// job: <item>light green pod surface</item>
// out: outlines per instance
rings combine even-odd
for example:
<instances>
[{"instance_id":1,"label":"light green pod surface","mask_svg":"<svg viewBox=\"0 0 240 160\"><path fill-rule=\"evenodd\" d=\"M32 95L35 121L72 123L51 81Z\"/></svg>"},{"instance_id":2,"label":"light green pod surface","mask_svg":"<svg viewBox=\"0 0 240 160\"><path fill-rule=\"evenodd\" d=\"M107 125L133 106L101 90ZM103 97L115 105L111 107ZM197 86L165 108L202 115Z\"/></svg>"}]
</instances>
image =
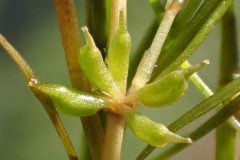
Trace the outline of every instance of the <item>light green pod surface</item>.
<instances>
[{"instance_id":1,"label":"light green pod surface","mask_svg":"<svg viewBox=\"0 0 240 160\"><path fill-rule=\"evenodd\" d=\"M166 145L169 142L187 143L191 143L192 142L190 138L184 138L174 133L169 131L167 127L161 124L155 122L149 119L143 115L139 113L135 112L130 109L126 109L124 113L125 118L126 116L127 123L130 128L137 137L147 143L153 146L158 147L162 147Z\"/></svg>"},{"instance_id":2,"label":"light green pod surface","mask_svg":"<svg viewBox=\"0 0 240 160\"><path fill-rule=\"evenodd\" d=\"M45 84L34 84L32 87L42 92L50 97L55 106L58 111L68 115L79 116L88 116L94 114L105 107L107 103L108 99L101 97L97 95L90 94L83 92L77 91L71 88L63 86L64 85L47 84L43 83Z\"/></svg>"},{"instance_id":3,"label":"light green pod surface","mask_svg":"<svg viewBox=\"0 0 240 160\"><path fill-rule=\"evenodd\" d=\"M158 80L155 82L149 84L140 89L135 93L134 94L135 98L143 104L147 106L154 107L160 107L171 104L175 102L183 95L186 90L188 86L187 82L185 77L181 71L175 71L171 73Z\"/></svg>"},{"instance_id":4,"label":"light green pod surface","mask_svg":"<svg viewBox=\"0 0 240 160\"><path fill-rule=\"evenodd\" d=\"M113 36L113 37L109 45L107 57L107 61L108 67L112 75L116 82L119 86L122 93L125 93L127 84L128 71L129 63L129 58L131 43L131 39L129 34L127 30L126 22L126 18L123 14L123 12L120 13L119 28Z\"/></svg>"},{"instance_id":5,"label":"light green pod surface","mask_svg":"<svg viewBox=\"0 0 240 160\"><path fill-rule=\"evenodd\" d=\"M188 85L187 80L191 75L199 70L208 64L209 64L209 60L204 60L204 61L198 64L189 67L182 70L174 71L165 76L158 79L152 83L148 84L137 91L131 95L129 95L130 99L132 99L140 102L146 106L153 107L160 107L172 104L173 103L180 99L187 89Z\"/></svg>"},{"instance_id":6,"label":"light green pod surface","mask_svg":"<svg viewBox=\"0 0 240 160\"><path fill-rule=\"evenodd\" d=\"M96 46L93 39L92 38L87 29L85 27L82 29L85 35L86 41L86 45L85 45L80 49L79 58L79 63L84 73L89 80L92 85L98 89L109 94L114 95L118 95L120 94L120 90L106 66L104 62L100 51Z\"/></svg>"}]
</instances>

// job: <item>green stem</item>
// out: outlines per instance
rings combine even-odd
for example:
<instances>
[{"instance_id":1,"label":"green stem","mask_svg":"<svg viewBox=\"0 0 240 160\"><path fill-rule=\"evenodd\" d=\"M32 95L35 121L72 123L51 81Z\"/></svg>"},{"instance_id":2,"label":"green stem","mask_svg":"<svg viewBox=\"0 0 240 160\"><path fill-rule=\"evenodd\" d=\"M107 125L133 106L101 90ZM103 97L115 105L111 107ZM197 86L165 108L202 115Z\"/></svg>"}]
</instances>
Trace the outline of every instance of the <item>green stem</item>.
<instances>
[{"instance_id":1,"label":"green stem","mask_svg":"<svg viewBox=\"0 0 240 160\"><path fill-rule=\"evenodd\" d=\"M156 34L149 48L145 52L139 64L135 75L132 81L132 84L129 90L130 93L135 91L144 86L150 79L153 71L155 67L155 63L156 63L162 49L164 43L166 39L171 27L174 20L176 16L182 8L182 4L177 1L167 1L171 3L167 4L166 3L165 12L163 18L160 24Z\"/></svg>"},{"instance_id":2,"label":"green stem","mask_svg":"<svg viewBox=\"0 0 240 160\"><path fill-rule=\"evenodd\" d=\"M213 95L213 93L211 89L209 88L199 76L197 73L195 73L191 75L190 78L190 79L193 83L198 89L205 97L209 97ZM191 66L191 64L187 61L186 61L180 66L183 68L187 68Z\"/></svg>"},{"instance_id":3,"label":"green stem","mask_svg":"<svg viewBox=\"0 0 240 160\"><path fill-rule=\"evenodd\" d=\"M220 76L219 85L222 86L229 82L233 79L233 75L236 70L238 66L238 57L237 44L236 33L237 35L236 28L234 10L234 5L232 5L232 7L226 13L223 17L222 22L222 38L221 51ZM237 133L236 129L232 126L231 119L230 119L225 122L219 127L217 128L216 137L216 160L223 160L227 159L230 160L234 160L236 155L236 147Z\"/></svg>"},{"instance_id":4,"label":"green stem","mask_svg":"<svg viewBox=\"0 0 240 160\"><path fill-rule=\"evenodd\" d=\"M123 135L125 127L125 121L123 117L118 115L111 114L109 113L107 117L106 131L105 136L106 137L104 145L103 155L102 160L120 160L121 154L121 150L123 138Z\"/></svg>"},{"instance_id":5,"label":"green stem","mask_svg":"<svg viewBox=\"0 0 240 160\"><path fill-rule=\"evenodd\" d=\"M76 160L78 159L73 147L73 146L61 120L52 102L48 97L41 93L33 89L32 90L32 91L37 98L41 103L48 115L55 128L56 131L64 146L70 160ZM29 65L27 63L21 56L17 50L0 34L0 44L6 51L6 52L18 66L20 70L24 76L28 83L29 82L33 81L35 82L37 81L36 77L33 71Z\"/></svg>"},{"instance_id":6,"label":"green stem","mask_svg":"<svg viewBox=\"0 0 240 160\"><path fill-rule=\"evenodd\" d=\"M105 135L102 158L102 160L120 160L121 152L123 137L125 126L125 121L122 115L116 115L112 113L107 113L107 121ZM125 16L123 17L128 18L126 17L127 7L127 0L111 0L110 3L110 30L109 37L108 41L110 42L111 39L119 27L119 18L120 10L122 11Z\"/></svg>"},{"instance_id":7,"label":"green stem","mask_svg":"<svg viewBox=\"0 0 240 160\"><path fill-rule=\"evenodd\" d=\"M130 58L130 63L131 65L129 66L128 85L131 82L136 72L138 66L143 55L145 50L150 47L150 46L155 34L156 34L159 24L158 19L154 18L150 25L149 26L146 32L141 40L140 44L139 44L137 49L134 53ZM162 16L160 17L163 17L163 14L161 14Z\"/></svg>"},{"instance_id":8,"label":"green stem","mask_svg":"<svg viewBox=\"0 0 240 160\"><path fill-rule=\"evenodd\" d=\"M218 160L235 160L236 154L236 147L237 133L236 128L233 127L230 121L230 119L229 119L226 121L217 128L216 135L216 154L215 159Z\"/></svg>"},{"instance_id":9,"label":"green stem","mask_svg":"<svg viewBox=\"0 0 240 160\"><path fill-rule=\"evenodd\" d=\"M78 63L78 53L81 45L80 40L80 34L77 19L75 8L73 0L55 0L55 6L61 34L63 46L64 46L65 53L69 74L71 78L72 85L77 88L81 90L90 90L90 86L80 67ZM101 155L101 150L104 137L104 134L100 118L99 118L98 114L92 116L81 118L82 123L86 138L89 146L92 159L98 159Z\"/></svg>"}]
</instances>

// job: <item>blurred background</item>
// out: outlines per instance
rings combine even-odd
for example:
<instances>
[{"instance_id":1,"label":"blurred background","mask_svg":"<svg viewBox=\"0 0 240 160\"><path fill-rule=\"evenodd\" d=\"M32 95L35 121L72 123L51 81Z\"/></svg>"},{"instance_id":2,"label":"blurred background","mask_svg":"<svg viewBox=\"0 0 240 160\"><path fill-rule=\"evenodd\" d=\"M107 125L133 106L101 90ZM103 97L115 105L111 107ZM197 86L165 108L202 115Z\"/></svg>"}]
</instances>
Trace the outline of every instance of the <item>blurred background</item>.
<instances>
[{"instance_id":1,"label":"blurred background","mask_svg":"<svg viewBox=\"0 0 240 160\"><path fill-rule=\"evenodd\" d=\"M22 160L66 160L67 158L65 151L47 115L37 100L29 90L24 79L15 65L5 53L0 47L0 160L11 160L15 159ZM0 0L0 33L4 35L16 48L33 68L35 72L42 81L70 85L69 79L66 67L58 26L54 9L53 1L45 0L38 1L26 0ZM191 57L190 62L195 63L199 62L205 59L209 59L211 64L205 68L199 73L203 79L213 90L217 89L219 70L219 66L220 26L218 25L199 49L195 55ZM132 40L132 53L135 51L144 33L155 16L147 0L129 0L128 5L128 25ZM192 107L200 102L204 98L190 82L189 89L184 97L175 105L159 109L153 109L141 108L140 111L145 113L149 118L167 125ZM214 160L214 131L210 134L170 159L175 160L183 159L186 160ZM62 115L61 116L79 156L81 154L82 128L79 118ZM127 129L125 135L122 153L122 159L127 160L134 159L145 146L145 144L139 140ZM84 0L76 0L76 4L78 11L80 27L86 25L85 4ZM197 123L201 124L201 119L180 132L183 135ZM237 14L238 29L240 25L240 11ZM153 157L164 149L157 149L151 157ZM240 7L240 3L237 1L236 9ZM240 33L238 33L238 38L240 37Z\"/></svg>"}]
</instances>

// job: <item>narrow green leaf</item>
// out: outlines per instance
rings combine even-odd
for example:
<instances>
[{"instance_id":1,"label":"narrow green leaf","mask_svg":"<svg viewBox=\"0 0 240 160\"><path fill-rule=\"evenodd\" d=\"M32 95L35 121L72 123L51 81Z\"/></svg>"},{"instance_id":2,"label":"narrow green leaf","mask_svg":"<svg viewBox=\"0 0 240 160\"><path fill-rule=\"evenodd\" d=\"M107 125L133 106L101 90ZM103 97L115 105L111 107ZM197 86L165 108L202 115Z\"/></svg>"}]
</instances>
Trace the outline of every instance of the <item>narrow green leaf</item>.
<instances>
[{"instance_id":1,"label":"narrow green leaf","mask_svg":"<svg viewBox=\"0 0 240 160\"><path fill-rule=\"evenodd\" d=\"M215 108L222 109L225 105L226 107L226 103L222 103L225 102L230 98L237 94L240 90L240 79L236 79L216 92L213 96L211 96L203 101L199 104L191 109L178 119L171 124L170 124L168 128L173 132L175 132L182 128L193 121L209 111ZM149 145L143 150L139 156L138 160L141 160L147 157L155 148L155 147Z\"/></svg>"},{"instance_id":2,"label":"narrow green leaf","mask_svg":"<svg viewBox=\"0 0 240 160\"><path fill-rule=\"evenodd\" d=\"M168 73L169 73L177 68L195 52L195 51L202 43L206 38L210 31L214 28L217 23L221 18L227 10L228 10L232 3L232 0L223 0L217 7L204 24L199 31L194 37L192 41L191 41L180 55L158 76L162 76ZM171 47L173 47L172 45Z\"/></svg>"},{"instance_id":3,"label":"narrow green leaf","mask_svg":"<svg viewBox=\"0 0 240 160\"><path fill-rule=\"evenodd\" d=\"M94 41L89 33L87 28L85 27L82 29L85 35L86 43L87 44L80 49L79 58L79 63L82 69L89 80L94 87L101 90L101 91L114 96L117 97L121 95L120 90L106 66L103 60L101 53L94 43Z\"/></svg>"},{"instance_id":4,"label":"narrow green leaf","mask_svg":"<svg viewBox=\"0 0 240 160\"><path fill-rule=\"evenodd\" d=\"M228 105L225 105L225 107L208 120L206 122L191 133L190 132L189 136L195 142L217 127L229 118L235 113L240 110L240 97L238 97ZM161 159L166 159L180 151L189 146L189 145L182 144L178 144L169 148L169 149L158 155L156 159L160 160Z\"/></svg>"},{"instance_id":5,"label":"narrow green leaf","mask_svg":"<svg viewBox=\"0 0 240 160\"><path fill-rule=\"evenodd\" d=\"M122 10L120 13L119 23L119 27L115 34L113 36L109 45L107 57L107 61L108 67L112 75L116 82L119 86L122 92L123 93L127 92L126 91L128 72L129 62L129 56L131 43L131 39L129 34L127 30L126 21L126 16Z\"/></svg>"},{"instance_id":6,"label":"narrow green leaf","mask_svg":"<svg viewBox=\"0 0 240 160\"><path fill-rule=\"evenodd\" d=\"M162 53L161 53L159 58L158 59L157 66L154 71L153 74L152 79L153 79L176 59L184 50L193 39L195 36L206 22L210 16L222 0L208 0L203 2L203 3L200 7L193 16L192 14L191 20L185 25L187 26L180 30L174 30L175 34L170 32L170 33L163 47ZM185 18L180 21L185 21Z\"/></svg>"},{"instance_id":7,"label":"narrow green leaf","mask_svg":"<svg viewBox=\"0 0 240 160\"><path fill-rule=\"evenodd\" d=\"M58 111L68 115L79 116L88 116L94 114L101 109L102 109L107 105L108 101L107 99L101 96L78 91L68 87L62 86L64 85L46 84L47 83L39 84L35 84L31 83L28 85L33 88L38 90L43 93L49 96L53 102L55 106Z\"/></svg>"},{"instance_id":8,"label":"narrow green leaf","mask_svg":"<svg viewBox=\"0 0 240 160\"><path fill-rule=\"evenodd\" d=\"M184 138L174 133L169 131L166 126L162 125L164 124L157 123L149 119L143 115L134 111L135 110L129 109L125 109L124 115L127 121L127 123L130 128L136 136L145 142L152 145L157 147L161 147L165 146L168 142L189 143L191 143L191 139L187 138Z\"/></svg>"},{"instance_id":9,"label":"narrow green leaf","mask_svg":"<svg viewBox=\"0 0 240 160\"><path fill-rule=\"evenodd\" d=\"M193 1L195 0L188 0L184 6L182 10L176 18L170 31L168 37L166 41L167 44L168 42L168 41L173 39L173 37L176 38L176 35L179 35L179 31L185 30L183 29L186 28L190 27L188 26L187 26L189 21L193 18L194 14L197 10L199 6L202 2L201 0Z\"/></svg>"},{"instance_id":10,"label":"narrow green leaf","mask_svg":"<svg viewBox=\"0 0 240 160\"><path fill-rule=\"evenodd\" d=\"M230 83L219 90L212 96L211 96L203 101L199 104L187 112L182 116L170 125L171 131L176 131L183 127L204 114L213 109L218 105L224 102L235 95L240 91L240 79L238 79L231 82Z\"/></svg>"},{"instance_id":11,"label":"narrow green leaf","mask_svg":"<svg viewBox=\"0 0 240 160\"><path fill-rule=\"evenodd\" d=\"M150 5L151 5L154 12L156 16L161 16L161 14L165 11L164 7L165 8L161 3L161 1L159 0L149 0Z\"/></svg>"}]
</instances>

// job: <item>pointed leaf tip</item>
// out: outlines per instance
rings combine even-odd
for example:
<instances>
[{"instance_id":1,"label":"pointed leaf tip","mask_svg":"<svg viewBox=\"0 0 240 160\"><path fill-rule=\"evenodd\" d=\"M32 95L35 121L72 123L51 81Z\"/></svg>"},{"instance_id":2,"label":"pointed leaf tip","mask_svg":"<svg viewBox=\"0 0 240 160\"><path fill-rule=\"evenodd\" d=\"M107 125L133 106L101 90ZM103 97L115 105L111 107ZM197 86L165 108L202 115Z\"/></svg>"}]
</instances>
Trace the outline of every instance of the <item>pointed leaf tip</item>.
<instances>
[{"instance_id":1,"label":"pointed leaf tip","mask_svg":"<svg viewBox=\"0 0 240 160\"><path fill-rule=\"evenodd\" d=\"M185 77L188 78L193 74L201 69L207 65L211 63L210 62L209 60L205 60L200 63L195 65L194 65L182 70Z\"/></svg>"},{"instance_id":2,"label":"pointed leaf tip","mask_svg":"<svg viewBox=\"0 0 240 160\"><path fill-rule=\"evenodd\" d=\"M81 30L83 31L85 38L87 46L94 48L96 48L95 42L94 41L90 33L89 32L88 28L85 26L86 27L82 27Z\"/></svg>"},{"instance_id":3,"label":"pointed leaf tip","mask_svg":"<svg viewBox=\"0 0 240 160\"><path fill-rule=\"evenodd\" d=\"M137 137L149 144L156 147L161 147L165 146L169 142L188 143L190 143L192 142L190 138L184 138L168 130L168 128L162 124L158 123L157 123L153 121L141 114L136 112L133 110L129 108L126 108L124 112L124 115L130 128Z\"/></svg>"},{"instance_id":4,"label":"pointed leaf tip","mask_svg":"<svg viewBox=\"0 0 240 160\"><path fill-rule=\"evenodd\" d=\"M119 29L124 31L127 30L127 21L126 16L124 10L124 9L123 7L120 11L119 20Z\"/></svg>"}]
</instances>

